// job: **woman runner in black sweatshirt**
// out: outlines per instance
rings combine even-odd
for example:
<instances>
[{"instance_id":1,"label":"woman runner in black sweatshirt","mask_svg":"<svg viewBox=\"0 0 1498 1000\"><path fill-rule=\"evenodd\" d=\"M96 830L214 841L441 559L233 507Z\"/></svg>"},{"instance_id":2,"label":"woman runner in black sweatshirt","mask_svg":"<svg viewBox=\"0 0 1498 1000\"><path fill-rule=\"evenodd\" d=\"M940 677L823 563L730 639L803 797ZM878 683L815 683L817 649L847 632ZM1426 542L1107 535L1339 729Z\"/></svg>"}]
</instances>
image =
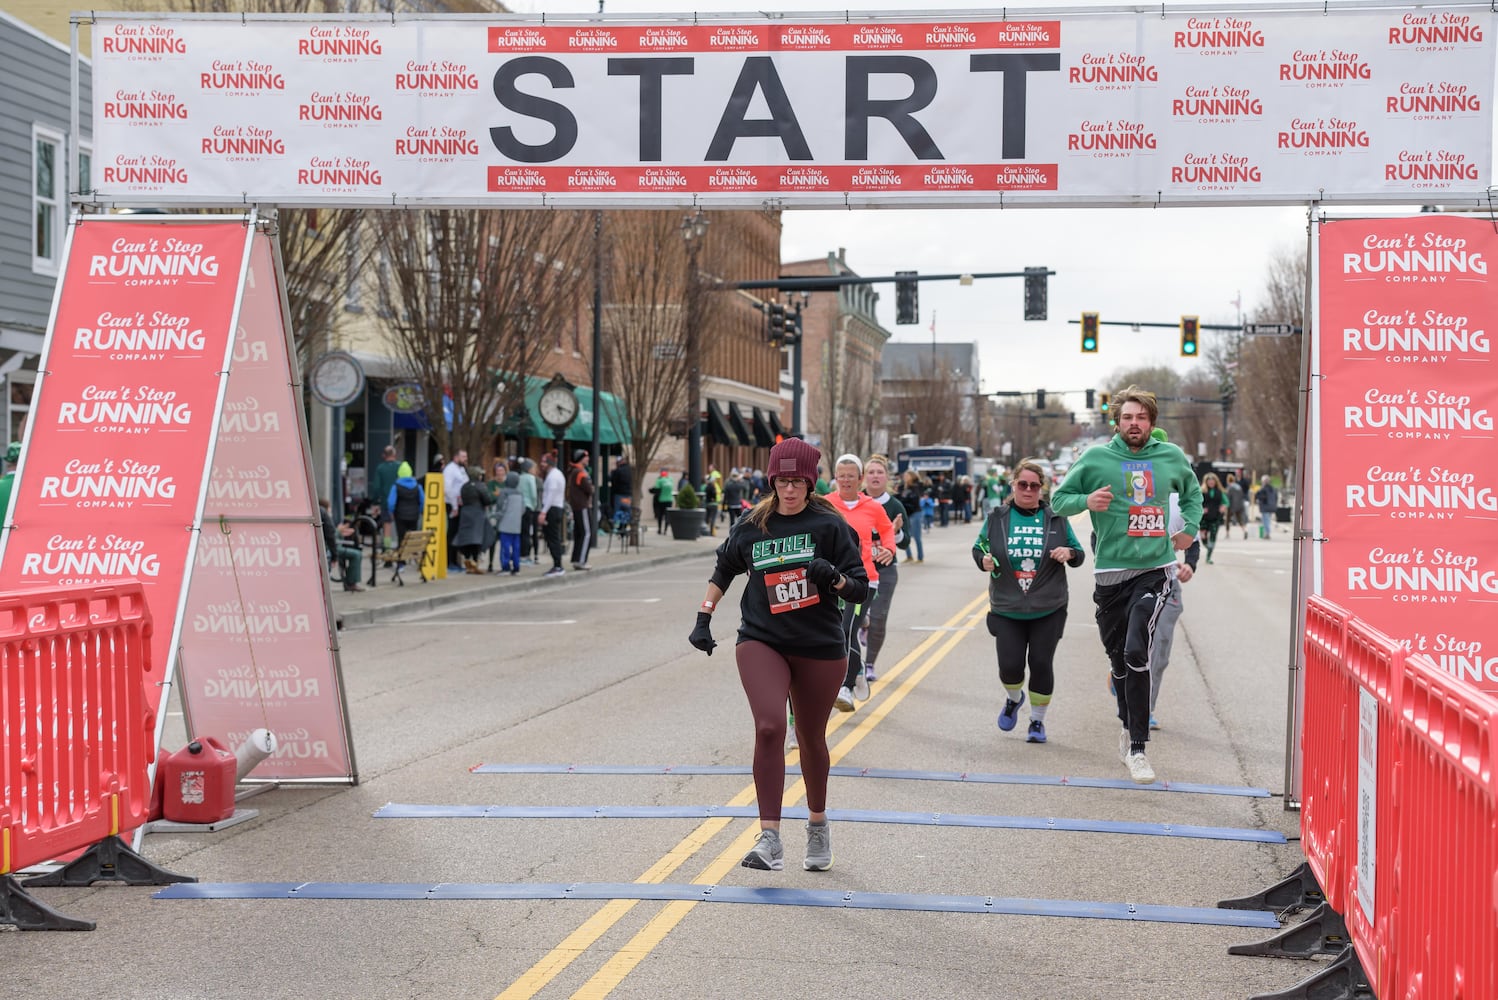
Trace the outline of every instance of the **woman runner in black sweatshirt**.
<instances>
[{"instance_id":1,"label":"woman runner in black sweatshirt","mask_svg":"<svg viewBox=\"0 0 1498 1000\"><path fill-rule=\"evenodd\" d=\"M716 644L710 630L711 616L735 576L748 575L740 604L741 620L735 652L740 678L754 716L756 733L753 770L762 831L742 863L745 867L779 871L783 866L783 849L779 833L785 773L784 747L787 696L795 714L809 817L805 870L825 871L833 862L825 811L829 762L825 725L848 665L840 604L862 602L869 590L856 536L836 508L813 492L821 452L800 439L783 440L772 449L766 471L772 491L734 525L722 546L689 642L710 655Z\"/></svg>"}]
</instances>

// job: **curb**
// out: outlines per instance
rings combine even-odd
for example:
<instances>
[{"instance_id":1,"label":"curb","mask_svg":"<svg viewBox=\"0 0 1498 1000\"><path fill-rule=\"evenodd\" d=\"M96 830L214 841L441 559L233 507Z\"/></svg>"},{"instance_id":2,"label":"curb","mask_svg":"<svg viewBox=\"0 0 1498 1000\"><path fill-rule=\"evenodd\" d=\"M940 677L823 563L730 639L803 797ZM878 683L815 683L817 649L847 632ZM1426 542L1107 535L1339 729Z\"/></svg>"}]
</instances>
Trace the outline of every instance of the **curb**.
<instances>
[{"instance_id":1,"label":"curb","mask_svg":"<svg viewBox=\"0 0 1498 1000\"><path fill-rule=\"evenodd\" d=\"M434 595L396 601L377 607L340 610L335 596L332 609L338 629L376 624L385 620L395 620L487 601L499 594L514 592L525 592L562 587L575 582L634 572L697 557L711 556L717 549L717 545L699 547L695 545L690 553L672 552L634 558L627 562L612 562L597 566L586 572L570 571L561 578L530 577L522 580L494 579L492 583ZM430 586L430 584L412 583L405 588Z\"/></svg>"}]
</instances>

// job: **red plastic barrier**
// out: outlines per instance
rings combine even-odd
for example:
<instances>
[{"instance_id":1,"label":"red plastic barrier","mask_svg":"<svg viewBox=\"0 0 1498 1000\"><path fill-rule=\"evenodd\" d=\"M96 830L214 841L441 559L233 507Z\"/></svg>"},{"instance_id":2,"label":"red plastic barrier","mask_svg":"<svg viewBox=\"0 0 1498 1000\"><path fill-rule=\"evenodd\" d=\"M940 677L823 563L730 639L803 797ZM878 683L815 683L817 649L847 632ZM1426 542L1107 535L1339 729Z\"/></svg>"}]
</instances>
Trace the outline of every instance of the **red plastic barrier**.
<instances>
[{"instance_id":1,"label":"red plastic barrier","mask_svg":"<svg viewBox=\"0 0 1498 1000\"><path fill-rule=\"evenodd\" d=\"M1390 830L1379 829L1376 920L1380 930L1377 991L1378 997L1483 1000L1498 998L1498 698L1448 674L1425 656L1412 654L1406 659L1399 683L1389 768L1381 766L1386 750L1380 745L1379 821L1390 815Z\"/></svg>"},{"instance_id":2,"label":"red plastic barrier","mask_svg":"<svg viewBox=\"0 0 1498 1000\"><path fill-rule=\"evenodd\" d=\"M1314 595L1307 603L1304 642L1305 658L1302 745L1302 846L1309 864L1331 907L1345 913L1345 889L1349 877L1343 866L1343 845L1349 842L1351 817L1355 814L1354 789L1346 777L1356 771L1356 680L1344 667L1348 612Z\"/></svg>"},{"instance_id":3,"label":"red plastic barrier","mask_svg":"<svg viewBox=\"0 0 1498 1000\"><path fill-rule=\"evenodd\" d=\"M1380 987L1387 955L1390 917L1398 901L1397 880L1391 863L1396 803L1389 790L1400 759L1396 721L1400 691L1398 682L1406 668L1406 652L1396 641L1354 616L1348 621L1344 667L1352 682L1347 714L1352 719L1348 741L1350 763L1344 779L1348 788L1347 837L1343 844L1344 906L1335 907L1343 916L1359 960L1379 995L1388 995ZM1368 790L1358 768L1364 753L1374 759L1371 809L1373 844L1367 844L1368 832L1360 823L1359 796ZM1358 856L1360 849L1370 852L1374 881L1371 917L1359 894ZM1371 697L1376 719L1365 733L1360 716L1364 691Z\"/></svg>"},{"instance_id":4,"label":"red plastic barrier","mask_svg":"<svg viewBox=\"0 0 1498 1000\"><path fill-rule=\"evenodd\" d=\"M149 766L154 757L155 721L147 686L156 684L150 652L152 625L140 584L132 581L115 585L14 592L0 596L0 720L5 730L0 749L0 781L5 795L0 803L0 876L74 851L145 823L150 801Z\"/></svg>"},{"instance_id":5,"label":"red plastic barrier","mask_svg":"<svg viewBox=\"0 0 1498 1000\"><path fill-rule=\"evenodd\" d=\"M1498 1000L1498 779L1498 698L1444 671L1422 654L1409 654L1392 639L1329 602L1314 597L1308 600L1305 651L1303 847L1331 906L1343 916L1360 964L1380 1000ZM1371 779L1358 768L1371 761Z\"/></svg>"}]
</instances>

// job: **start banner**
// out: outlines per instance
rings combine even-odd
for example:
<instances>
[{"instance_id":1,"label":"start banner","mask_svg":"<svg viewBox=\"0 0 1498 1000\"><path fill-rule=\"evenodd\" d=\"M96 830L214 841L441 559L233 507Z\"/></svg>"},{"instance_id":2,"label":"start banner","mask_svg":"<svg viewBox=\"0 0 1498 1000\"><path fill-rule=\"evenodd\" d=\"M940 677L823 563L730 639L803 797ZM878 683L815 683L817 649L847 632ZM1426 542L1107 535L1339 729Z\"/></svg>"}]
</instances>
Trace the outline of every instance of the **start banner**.
<instances>
[{"instance_id":1,"label":"start banner","mask_svg":"<svg viewBox=\"0 0 1498 1000\"><path fill-rule=\"evenodd\" d=\"M846 15L755 21L739 15L636 19L442 15L283 16L92 13L93 197L103 203L390 205L704 204L757 206L1167 204L1440 201L1484 196L1491 177L1495 15L1488 4L1380 8L1335 1L1304 10L1068 10L1063 16L1009 9L1003 16Z\"/></svg>"},{"instance_id":2,"label":"start banner","mask_svg":"<svg viewBox=\"0 0 1498 1000\"><path fill-rule=\"evenodd\" d=\"M1490 271L1498 258L1498 235L1491 220L1424 214L1408 218L1338 220L1321 223L1318 236L1319 305L1312 382L1318 386L1316 412L1318 491L1320 593L1454 674L1490 691L1498 691L1498 488L1491 465L1497 446L1498 378L1490 332L1498 319L1498 287Z\"/></svg>"}]
</instances>

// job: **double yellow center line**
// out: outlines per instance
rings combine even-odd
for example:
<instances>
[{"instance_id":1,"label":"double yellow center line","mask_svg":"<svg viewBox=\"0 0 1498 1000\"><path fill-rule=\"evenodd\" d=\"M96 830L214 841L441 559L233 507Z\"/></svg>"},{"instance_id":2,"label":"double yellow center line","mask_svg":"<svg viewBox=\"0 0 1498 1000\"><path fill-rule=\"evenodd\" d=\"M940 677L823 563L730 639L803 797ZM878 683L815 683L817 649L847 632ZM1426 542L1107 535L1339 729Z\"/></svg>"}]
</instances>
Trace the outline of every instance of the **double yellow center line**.
<instances>
[{"instance_id":1,"label":"double yellow center line","mask_svg":"<svg viewBox=\"0 0 1498 1000\"><path fill-rule=\"evenodd\" d=\"M965 636L964 625L972 625L986 613L987 593L973 600L918 645L884 675L885 697L867 713L858 713L856 727L830 750L830 763L836 764L859 744L950 651ZM614 900L605 905L503 991L496 1000L530 1000L630 912L639 900ZM698 903L679 901L668 904L573 994L574 1000L593 1000L607 996ZM634 881L640 884L660 884L708 845L732 820L725 816L707 819ZM697 884L715 884L735 867L758 835L757 824L751 824L692 880ZM755 791L752 782L728 802L738 807L755 801ZM805 794L804 782L799 779L787 792L784 801L793 804ZM856 716L840 713L830 725L829 735ZM920 663L918 669L891 691L889 687L910 665Z\"/></svg>"}]
</instances>

